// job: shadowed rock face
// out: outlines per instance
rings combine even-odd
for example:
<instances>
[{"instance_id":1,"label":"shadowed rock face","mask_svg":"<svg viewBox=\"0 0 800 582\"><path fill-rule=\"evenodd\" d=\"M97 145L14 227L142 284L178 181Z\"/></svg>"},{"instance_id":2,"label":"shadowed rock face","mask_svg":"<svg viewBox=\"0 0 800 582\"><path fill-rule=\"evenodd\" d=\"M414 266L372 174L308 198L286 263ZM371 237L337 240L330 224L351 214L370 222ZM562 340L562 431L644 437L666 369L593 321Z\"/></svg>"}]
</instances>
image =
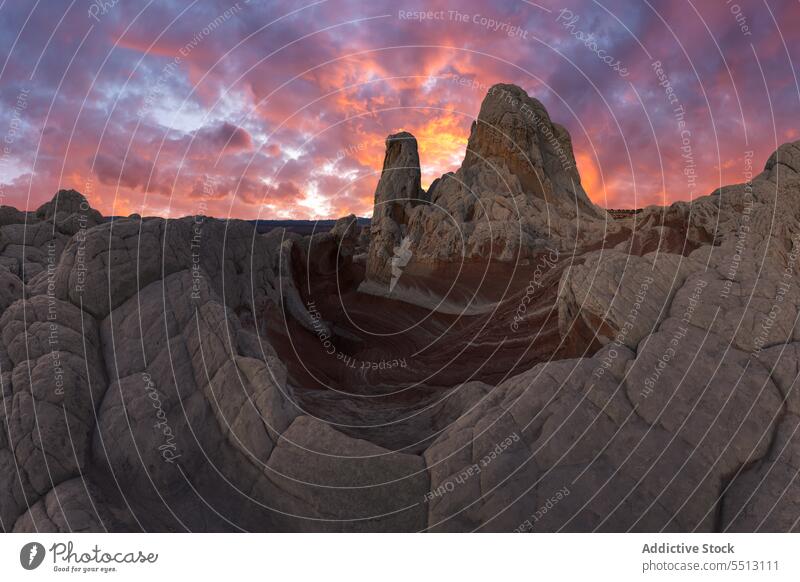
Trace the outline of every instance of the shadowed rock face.
<instances>
[{"instance_id":1,"label":"shadowed rock face","mask_svg":"<svg viewBox=\"0 0 800 582\"><path fill-rule=\"evenodd\" d=\"M133 217L106 222L76 192L64 191L34 213L0 208L0 528L12 531L797 531L800 520L800 401L796 382L800 368L800 142L781 146L751 183L728 186L690 203L648 209L610 226L580 190L576 171L565 169L555 147L568 148L569 138L521 88L499 86L537 114L537 123L495 91L484 102L463 166L421 193L416 143L408 133L390 137L370 232L361 231L354 216L339 220L330 232L305 237L279 229L262 235L251 222L194 217L173 220ZM490 241L509 251L496 254L483 244L482 224L492 225ZM396 260L395 246L411 250L411 260ZM513 200L523 213L505 214L500 209ZM586 215L577 229L574 212Z\"/></svg>"},{"instance_id":2,"label":"shadowed rock face","mask_svg":"<svg viewBox=\"0 0 800 582\"><path fill-rule=\"evenodd\" d=\"M540 198L558 206L577 207L591 218L605 218L605 212L596 208L590 201L582 187L573 152L569 134L563 126L553 123L543 105L516 85L500 84L491 87L481 106L480 113L472 128L462 169L465 176L483 173L493 174L495 168L504 168L519 181L522 190L526 195Z\"/></svg>"},{"instance_id":3,"label":"shadowed rock face","mask_svg":"<svg viewBox=\"0 0 800 582\"><path fill-rule=\"evenodd\" d=\"M370 231L370 239L367 263L367 278L375 283L388 284L391 279L391 262L396 249L400 244L406 233L408 220L411 210L420 203L426 201L426 195L421 186L421 171L416 139L410 133L403 132L388 136L386 142L386 151L382 173L376 190L374 209Z\"/></svg>"},{"instance_id":4,"label":"shadowed rock face","mask_svg":"<svg viewBox=\"0 0 800 582\"><path fill-rule=\"evenodd\" d=\"M610 221L605 211L594 206L582 188L569 135L565 128L552 122L543 105L517 86L499 84L490 89L473 124L464 160L459 170L435 180L426 194L420 191L416 140L406 132L388 137L383 173L376 192L370 252L367 262L367 282L361 291L385 295L393 260L396 267L402 253L414 264L436 265L446 263L498 261L512 263L533 258L548 246L564 248L602 239L604 232L618 232L621 228Z\"/></svg>"},{"instance_id":5,"label":"shadowed rock face","mask_svg":"<svg viewBox=\"0 0 800 582\"><path fill-rule=\"evenodd\" d=\"M59 190L51 201L41 206L36 212L36 216L39 220L50 223L58 230L69 235L75 235L81 228L85 229L101 223L103 219L100 213L92 208L84 196L75 190Z\"/></svg>"}]
</instances>

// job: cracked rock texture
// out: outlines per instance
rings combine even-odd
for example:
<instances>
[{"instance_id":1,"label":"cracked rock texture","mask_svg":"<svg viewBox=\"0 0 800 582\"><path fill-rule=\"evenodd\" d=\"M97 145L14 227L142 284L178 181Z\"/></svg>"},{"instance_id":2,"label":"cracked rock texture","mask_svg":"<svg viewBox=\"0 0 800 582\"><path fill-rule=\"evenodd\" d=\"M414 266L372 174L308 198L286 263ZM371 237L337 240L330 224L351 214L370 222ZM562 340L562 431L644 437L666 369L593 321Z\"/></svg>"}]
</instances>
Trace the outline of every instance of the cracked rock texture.
<instances>
[{"instance_id":1,"label":"cracked rock texture","mask_svg":"<svg viewBox=\"0 0 800 582\"><path fill-rule=\"evenodd\" d=\"M343 218L331 231L306 237L281 231L259 234L251 222L206 218L102 218L78 192L63 190L33 213L0 208L0 527L5 531L800 531L800 325L800 142L780 146L751 183L727 186L694 202L647 208L630 218L613 220L590 202L580 183L567 130L551 120L541 104L512 85L497 85L486 97L472 131L463 165L422 191L416 140L406 132L390 135L370 232L360 232L354 216ZM403 241L411 252L398 286L406 295L386 291L399 263L392 260Z\"/></svg>"}]
</instances>

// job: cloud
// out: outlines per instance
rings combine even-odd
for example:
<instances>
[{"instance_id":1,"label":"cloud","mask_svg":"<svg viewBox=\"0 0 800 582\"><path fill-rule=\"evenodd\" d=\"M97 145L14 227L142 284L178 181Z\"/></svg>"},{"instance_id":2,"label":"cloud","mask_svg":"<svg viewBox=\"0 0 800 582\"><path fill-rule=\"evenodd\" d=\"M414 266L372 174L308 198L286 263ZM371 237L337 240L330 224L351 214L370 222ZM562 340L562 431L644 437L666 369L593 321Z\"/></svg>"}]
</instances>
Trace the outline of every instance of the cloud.
<instances>
[{"instance_id":1,"label":"cloud","mask_svg":"<svg viewBox=\"0 0 800 582\"><path fill-rule=\"evenodd\" d=\"M121 1L95 22L80 3L6 3L0 23L0 49L10 57L0 79L0 98L12 104L21 88L32 89L10 157L16 168L4 191L6 203L34 209L61 187L83 188L95 178L90 202L105 213L162 206L167 196L173 213L192 213L209 175L216 186L206 212L250 218L297 213L368 214L382 161L384 137L403 128L418 136L424 183L458 166L473 118L488 87L499 81L518 83L545 104L554 119L569 129L587 190L594 200L608 206L627 207L688 198L677 118L653 69L652 61L660 60L680 101L698 169L696 196L708 193L725 183L744 180L743 152L753 150L757 168L782 141L798 138L794 124L800 109L795 71L800 55L800 16L793 1L773 2L768 6L742 2L738 18L727 3L694 3L697 13L687 3L574 2L570 9L579 18L576 27L592 35L599 48L624 63L630 75L622 78L550 13L522 2L461 2L457 8L443 1L411 1L403 10L443 11L441 20L422 22L399 18L397 4L384 0L368 4L345 0L301 7L292 2L246 3L222 20L232 2L217 0L193 4L153 3L145 8ZM515 38L482 24L481 16L528 32ZM12 111L0 110L0 136L7 130Z\"/></svg>"},{"instance_id":2,"label":"cloud","mask_svg":"<svg viewBox=\"0 0 800 582\"><path fill-rule=\"evenodd\" d=\"M196 138L202 142L208 143L212 148L220 150L248 150L252 148L252 138L246 130L231 123L226 121L212 128L203 128L197 132Z\"/></svg>"},{"instance_id":3,"label":"cloud","mask_svg":"<svg viewBox=\"0 0 800 582\"><path fill-rule=\"evenodd\" d=\"M94 171L100 183L111 186L132 189L137 189L143 192L158 192L164 194L169 192L168 184L160 181L158 172L152 162L130 152L127 156L106 154L99 154L93 160Z\"/></svg>"}]
</instances>

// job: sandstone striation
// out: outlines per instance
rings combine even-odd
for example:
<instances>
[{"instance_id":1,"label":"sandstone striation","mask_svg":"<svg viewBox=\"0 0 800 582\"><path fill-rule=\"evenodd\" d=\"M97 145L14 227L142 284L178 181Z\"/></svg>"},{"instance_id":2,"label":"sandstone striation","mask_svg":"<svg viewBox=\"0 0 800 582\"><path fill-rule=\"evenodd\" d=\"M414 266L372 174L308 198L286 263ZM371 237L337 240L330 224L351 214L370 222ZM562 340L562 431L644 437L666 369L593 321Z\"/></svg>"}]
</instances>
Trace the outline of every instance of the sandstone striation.
<instances>
[{"instance_id":1,"label":"sandstone striation","mask_svg":"<svg viewBox=\"0 0 800 582\"><path fill-rule=\"evenodd\" d=\"M303 237L279 229L263 235L250 222L202 217L104 219L75 191L62 191L34 213L0 208L0 529L19 532L124 531L797 531L800 526L800 402L797 381L800 364L800 142L780 146L752 182L725 187L692 202L649 208L611 225L582 189L566 131L518 87L499 85L484 100L463 165L422 192L416 140L407 132L390 136L368 235L351 215L327 231Z\"/></svg>"},{"instance_id":2,"label":"sandstone striation","mask_svg":"<svg viewBox=\"0 0 800 582\"><path fill-rule=\"evenodd\" d=\"M426 194L419 189L419 164L415 139L406 132L388 137L383 174L376 190L370 251L367 261L367 282L361 290L376 293L386 293L392 257L397 257L403 248L416 264L431 265L480 261L526 262L549 245L565 249L595 241L606 231L617 229L606 213L591 202L582 187L568 132L563 126L552 122L543 105L517 86L500 84L491 87L472 126L465 157L460 168L435 180Z\"/></svg>"}]
</instances>

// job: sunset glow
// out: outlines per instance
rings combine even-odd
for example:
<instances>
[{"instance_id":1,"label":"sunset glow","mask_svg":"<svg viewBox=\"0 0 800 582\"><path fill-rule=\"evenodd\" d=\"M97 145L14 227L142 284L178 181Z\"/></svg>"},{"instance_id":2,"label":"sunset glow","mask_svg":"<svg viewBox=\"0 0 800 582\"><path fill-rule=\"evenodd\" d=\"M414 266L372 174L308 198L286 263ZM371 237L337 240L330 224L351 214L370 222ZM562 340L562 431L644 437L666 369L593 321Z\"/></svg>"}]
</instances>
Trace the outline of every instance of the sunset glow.
<instances>
[{"instance_id":1,"label":"sunset glow","mask_svg":"<svg viewBox=\"0 0 800 582\"><path fill-rule=\"evenodd\" d=\"M553 119L569 129L585 189L595 202L606 207L627 208L704 196L723 184L744 181L745 152L751 151L758 171L778 144L798 137L790 125L776 130L770 118L797 119L800 109L795 71L800 49L797 3L742 1L738 20L725 2L653 4L581 3L567 11L551 3L508 3L493 9L483 3L419 3L323 1L308 3L239 1L202 2L113 3L88 14L86 4L18 2L3 8L0 37L4 61L0 74L3 90L2 132L9 135L0 167L3 204L34 209L60 188L79 189L104 214L142 213L175 216L198 213L245 218L329 218L351 213L370 216L387 134L406 129L418 138L424 186L461 164L471 125L488 87L497 82L516 83L545 104ZM688 183L681 133L674 109L682 106L696 170L696 187ZM653 63L658 61L676 95L672 103ZM583 30L601 31L587 43Z\"/></svg>"}]
</instances>

